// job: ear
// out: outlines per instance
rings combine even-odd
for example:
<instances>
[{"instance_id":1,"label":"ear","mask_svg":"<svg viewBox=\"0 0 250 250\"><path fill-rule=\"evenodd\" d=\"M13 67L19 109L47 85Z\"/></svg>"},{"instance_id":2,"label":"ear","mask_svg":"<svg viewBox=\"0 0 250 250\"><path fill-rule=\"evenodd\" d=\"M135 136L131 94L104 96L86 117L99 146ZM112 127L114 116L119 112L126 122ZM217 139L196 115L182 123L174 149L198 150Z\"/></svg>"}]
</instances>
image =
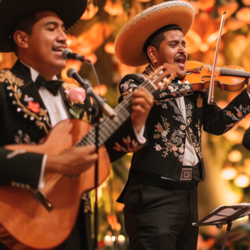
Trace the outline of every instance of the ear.
<instances>
[{"instance_id":1,"label":"ear","mask_svg":"<svg viewBox=\"0 0 250 250\"><path fill-rule=\"evenodd\" d=\"M149 59L150 57L151 63L151 64L155 66L157 62L157 54L158 52L156 48L152 46L150 46L147 48L147 52Z\"/></svg>"},{"instance_id":2,"label":"ear","mask_svg":"<svg viewBox=\"0 0 250 250\"><path fill-rule=\"evenodd\" d=\"M18 30L17 29L14 33L13 38L16 44L19 48L27 49L28 47L28 34L25 32Z\"/></svg>"}]
</instances>

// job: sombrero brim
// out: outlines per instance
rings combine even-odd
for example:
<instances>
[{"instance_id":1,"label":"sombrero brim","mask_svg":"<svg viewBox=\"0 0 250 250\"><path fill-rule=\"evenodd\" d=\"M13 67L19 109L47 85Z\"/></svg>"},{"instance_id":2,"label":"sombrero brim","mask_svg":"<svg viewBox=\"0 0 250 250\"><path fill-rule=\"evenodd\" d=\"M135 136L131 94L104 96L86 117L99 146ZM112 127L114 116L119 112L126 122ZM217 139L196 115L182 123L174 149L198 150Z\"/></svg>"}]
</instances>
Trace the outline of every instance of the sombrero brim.
<instances>
[{"instance_id":1,"label":"sombrero brim","mask_svg":"<svg viewBox=\"0 0 250 250\"><path fill-rule=\"evenodd\" d=\"M115 53L118 59L124 64L130 66L140 66L148 63L147 57L143 50L143 46L146 41L154 32L163 27L170 24L175 24L181 27L184 35L188 32L192 25L194 17L194 10L191 4L183 1L169 1L154 6L145 10L133 18L121 29L116 38L115 45Z\"/></svg>"},{"instance_id":2,"label":"sombrero brim","mask_svg":"<svg viewBox=\"0 0 250 250\"><path fill-rule=\"evenodd\" d=\"M86 9L87 7L87 0L25 0L2 0L0 3L0 52L12 52L13 48L10 39L11 33L18 21L30 14L40 11L52 11L58 15L64 23L66 30L73 26L80 18Z\"/></svg>"}]
</instances>

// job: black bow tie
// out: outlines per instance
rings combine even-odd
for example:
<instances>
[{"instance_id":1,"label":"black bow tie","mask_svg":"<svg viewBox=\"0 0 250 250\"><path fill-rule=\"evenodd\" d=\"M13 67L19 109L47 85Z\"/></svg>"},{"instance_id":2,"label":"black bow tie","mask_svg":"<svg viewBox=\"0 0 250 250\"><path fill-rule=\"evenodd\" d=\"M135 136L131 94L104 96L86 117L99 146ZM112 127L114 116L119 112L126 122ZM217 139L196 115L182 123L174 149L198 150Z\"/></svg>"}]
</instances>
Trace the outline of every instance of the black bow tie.
<instances>
[{"instance_id":1,"label":"black bow tie","mask_svg":"<svg viewBox=\"0 0 250 250\"><path fill-rule=\"evenodd\" d=\"M49 91L55 96L57 93L60 87L64 81L62 80L56 80L46 81L43 76L42 77L39 73L39 76L37 78L35 83L38 89L40 89L40 87L44 87L45 88Z\"/></svg>"}]
</instances>

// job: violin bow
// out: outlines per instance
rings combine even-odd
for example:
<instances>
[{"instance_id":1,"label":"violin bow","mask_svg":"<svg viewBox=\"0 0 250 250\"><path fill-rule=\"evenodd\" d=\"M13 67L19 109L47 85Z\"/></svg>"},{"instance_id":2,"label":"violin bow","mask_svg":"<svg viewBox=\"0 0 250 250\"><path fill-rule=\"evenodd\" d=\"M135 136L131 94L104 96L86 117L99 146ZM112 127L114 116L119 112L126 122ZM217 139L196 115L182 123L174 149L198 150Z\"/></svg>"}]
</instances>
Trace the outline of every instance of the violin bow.
<instances>
[{"instance_id":1,"label":"violin bow","mask_svg":"<svg viewBox=\"0 0 250 250\"><path fill-rule=\"evenodd\" d=\"M216 67L218 55L220 42L221 41L222 31L225 23L227 11L224 11L222 15L220 27L218 37L215 53L213 65L212 69L212 73L210 83L208 99L208 104L212 104L214 100L214 80Z\"/></svg>"}]
</instances>

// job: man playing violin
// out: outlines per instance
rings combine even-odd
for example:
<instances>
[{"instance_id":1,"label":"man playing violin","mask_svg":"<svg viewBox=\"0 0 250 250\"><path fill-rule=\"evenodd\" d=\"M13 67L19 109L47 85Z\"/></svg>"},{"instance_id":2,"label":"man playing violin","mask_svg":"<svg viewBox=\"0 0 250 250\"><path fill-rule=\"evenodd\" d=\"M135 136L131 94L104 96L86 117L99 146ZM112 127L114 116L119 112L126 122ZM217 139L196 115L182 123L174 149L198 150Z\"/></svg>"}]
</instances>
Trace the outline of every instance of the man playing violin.
<instances>
[{"instance_id":1,"label":"man playing violin","mask_svg":"<svg viewBox=\"0 0 250 250\"><path fill-rule=\"evenodd\" d=\"M206 92L198 91L185 96L176 95L174 100L170 93L187 87L180 82L185 78L187 56L185 36L193 22L195 12L189 3L182 1L168 1L147 9L130 20L122 29L116 38L115 47L116 55L121 62L130 66L139 66L150 63L142 74L134 74L126 75L120 83L121 101L153 73L156 68L165 63L173 70L172 74L177 76L168 86L165 91L156 96L154 105L148 117L146 124L148 135L148 145L133 154L129 177L125 187L117 202L124 203L125 228L129 238L132 250L195 250L197 247L198 227L192 227L192 222L198 221L197 191L198 183L205 181L205 172L201 146L202 130L217 135L221 135L229 130L250 112L250 85L243 91L223 110L214 103L207 105L208 96Z\"/></svg>"},{"instance_id":2,"label":"man playing violin","mask_svg":"<svg viewBox=\"0 0 250 250\"><path fill-rule=\"evenodd\" d=\"M7 150L4 146L10 144L39 144L48 133L60 121L74 117L71 109L76 106L82 109L86 107L81 103L74 103L66 96L65 89L80 88L76 85L58 81L56 76L67 65L62 56L62 50L67 47L65 31L76 23L87 7L87 0L22 0L1 0L0 5L0 52L15 52L19 59L11 70L5 69L0 71L0 186L9 185L34 191L42 190L46 173L59 173L72 176L81 174L97 161L97 156L94 145L70 148L59 155L46 155L21 151L15 151ZM124 148L131 147L123 142L124 137L130 136L132 142L142 145L146 142L143 133L143 127L149 112L153 104L153 96L143 88L134 93L132 101L132 117L114 133L109 140L107 148L112 162L122 154L115 149L115 142L121 144ZM73 250L92 249L89 210L85 214L87 197L85 196L81 203L75 225L70 234L60 246L54 246L53 249ZM0 249L31 249L19 242L11 241L0 221ZM49 232L50 228L44 228L44 232L55 235L61 232ZM79 114L79 118L83 117L83 111ZM86 95L82 89L82 96ZM1 208L0 213L4 213Z\"/></svg>"}]
</instances>

